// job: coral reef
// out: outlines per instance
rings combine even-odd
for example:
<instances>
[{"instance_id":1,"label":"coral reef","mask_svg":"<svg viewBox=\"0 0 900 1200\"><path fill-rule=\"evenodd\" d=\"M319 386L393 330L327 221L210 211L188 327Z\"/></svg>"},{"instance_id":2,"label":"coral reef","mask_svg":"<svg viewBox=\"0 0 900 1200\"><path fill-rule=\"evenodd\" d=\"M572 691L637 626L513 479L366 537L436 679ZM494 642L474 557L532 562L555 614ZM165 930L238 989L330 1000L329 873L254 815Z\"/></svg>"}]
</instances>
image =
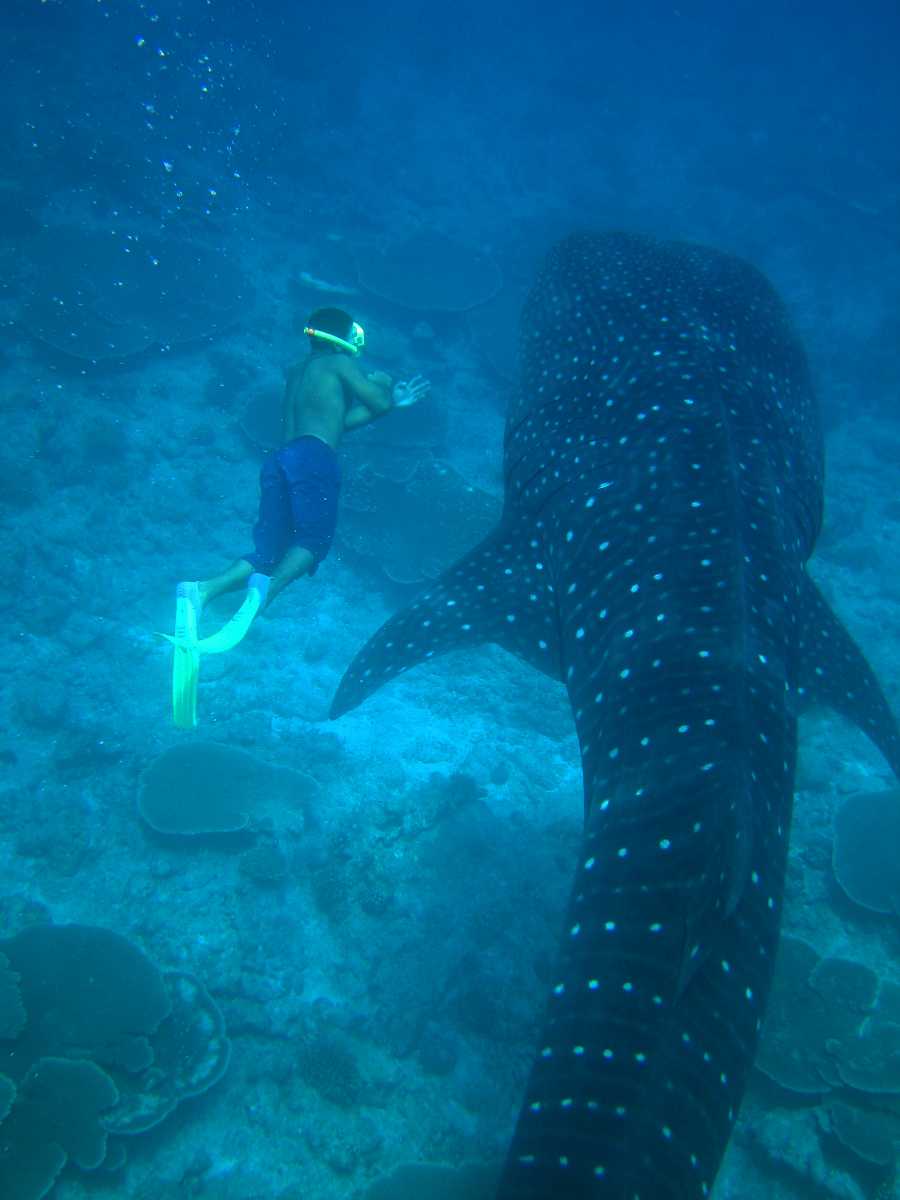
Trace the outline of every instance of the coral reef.
<instances>
[{"instance_id":1,"label":"coral reef","mask_svg":"<svg viewBox=\"0 0 900 1200\"><path fill-rule=\"evenodd\" d=\"M839 809L835 818L833 853L833 866L836 879L849 898L859 905L872 911L887 914L900 912L900 856L896 853L900 841L900 788L871 793L859 793L848 798Z\"/></svg>"},{"instance_id":2,"label":"coral reef","mask_svg":"<svg viewBox=\"0 0 900 1200\"><path fill-rule=\"evenodd\" d=\"M835 957L821 958L813 948L800 939L788 936L782 939L774 986L756 1065L763 1075L794 1096L827 1101L828 1120L820 1119L820 1128L833 1135L864 1165L893 1169L896 1159L895 1146L900 1143L900 985L880 978L862 963Z\"/></svg>"},{"instance_id":3,"label":"coral reef","mask_svg":"<svg viewBox=\"0 0 900 1200\"><path fill-rule=\"evenodd\" d=\"M447 417L443 408L423 403L362 430L341 446L340 453L345 469L338 539L358 556L374 563L394 582L415 583L431 578L479 539L495 521L500 507L495 499L467 482L454 470L434 456L446 452ZM281 399L275 392L259 392L250 397L239 420L239 430L254 449L263 453L281 443ZM432 517L426 527L418 517L426 507Z\"/></svg>"},{"instance_id":4,"label":"coral reef","mask_svg":"<svg viewBox=\"0 0 900 1200\"><path fill-rule=\"evenodd\" d=\"M209 1089L227 1069L230 1047L218 1008L198 982L184 973L162 974L132 942L110 931L87 926L32 925L0 945L0 1028L4 1034L0 1047L0 1194L7 1200L36 1200L45 1195L68 1160L85 1170L122 1165L123 1149L108 1144L108 1136L141 1132L159 1123L180 1101Z\"/></svg>"},{"instance_id":5,"label":"coral reef","mask_svg":"<svg viewBox=\"0 0 900 1200\"><path fill-rule=\"evenodd\" d=\"M289 768L275 767L244 751L217 743L193 741L179 744L164 751L151 762L141 779L137 803L139 815L155 832L176 836L191 836L240 833L280 805L294 813L303 811L317 785L309 776Z\"/></svg>"},{"instance_id":6,"label":"coral reef","mask_svg":"<svg viewBox=\"0 0 900 1200\"><path fill-rule=\"evenodd\" d=\"M0 945L1 949L20 978L21 999L28 1018L14 1041L0 1048L0 1071L20 1078L25 1067L40 1057L87 1057L105 1066L120 1066L129 1071L141 1071L152 1059L149 1038L172 1007L159 971L133 943L109 930L85 926L34 925Z\"/></svg>"},{"instance_id":7,"label":"coral reef","mask_svg":"<svg viewBox=\"0 0 900 1200\"><path fill-rule=\"evenodd\" d=\"M270 842L265 842L245 852L240 858L240 870L245 877L262 886L279 884L286 878L288 869L286 856L277 844Z\"/></svg>"},{"instance_id":8,"label":"coral reef","mask_svg":"<svg viewBox=\"0 0 900 1200\"><path fill-rule=\"evenodd\" d=\"M230 1058L230 1047L221 1013L209 994L193 976L183 972L166 972L163 977L167 992L171 999L171 1010L152 1036L153 1068L138 1076L131 1075L118 1079L121 1095L116 1105L103 1121L110 1134L129 1135L144 1132L159 1124L183 1100L201 1094L217 1083L227 1069Z\"/></svg>"},{"instance_id":9,"label":"coral reef","mask_svg":"<svg viewBox=\"0 0 900 1200\"><path fill-rule=\"evenodd\" d=\"M298 1073L303 1080L329 1102L345 1109L355 1108L361 1101L364 1090L364 1084L354 1054L330 1032L312 1028L308 1028L300 1035L296 1061Z\"/></svg>"},{"instance_id":10,"label":"coral reef","mask_svg":"<svg viewBox=\"0 0 900 1200\"><path fill-rule=\"evenodd\" d=\"M361 557L377 562L392 581L408 585L433 579L487 533L499 516L499 501L465 481L451 466L441 462L423 459L413 464L402 481L389 478L368 466L359 471L347 491L340 528L340 539ZM428 512L428 521L422 521L422 512ZM391 520L385 520L385 513L393 514Z\"/></svg>"}]
</instances>

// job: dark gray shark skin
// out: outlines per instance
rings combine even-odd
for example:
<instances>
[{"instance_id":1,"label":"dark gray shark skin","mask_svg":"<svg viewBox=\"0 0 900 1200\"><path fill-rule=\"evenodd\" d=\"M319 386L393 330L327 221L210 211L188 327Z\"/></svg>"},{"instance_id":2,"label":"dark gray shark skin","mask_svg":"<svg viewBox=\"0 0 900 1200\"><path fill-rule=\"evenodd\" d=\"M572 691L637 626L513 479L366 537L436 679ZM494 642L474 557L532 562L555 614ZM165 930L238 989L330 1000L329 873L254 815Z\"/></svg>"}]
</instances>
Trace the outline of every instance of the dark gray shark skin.
<instances>
[{"instance_id":1,"label":"dark gray shark skin","mask_svg":"<svg viewBox=\"0 0 900 1200\"><path fill-rule=\"evenodd\" d=\"M546 1023L498 1192L502 1199L686 1200L709 1196L751 1071L777 947L793 794L798 706L807 695L826 700L856 720L900 772L900 741L886 701L870 669L805 572L822 518L823 446L807 362L776 293L760 273L740 260L709 249L624 234L578 234L553 248L522 313L522 387L506 423L504 512L498 529L408 608L387 622L351 664L336 695L332 715L344 713L398 672L453 647L491 640L562 680L569 694L583 760L585 829Z\"/></svg>"}]
</instances>

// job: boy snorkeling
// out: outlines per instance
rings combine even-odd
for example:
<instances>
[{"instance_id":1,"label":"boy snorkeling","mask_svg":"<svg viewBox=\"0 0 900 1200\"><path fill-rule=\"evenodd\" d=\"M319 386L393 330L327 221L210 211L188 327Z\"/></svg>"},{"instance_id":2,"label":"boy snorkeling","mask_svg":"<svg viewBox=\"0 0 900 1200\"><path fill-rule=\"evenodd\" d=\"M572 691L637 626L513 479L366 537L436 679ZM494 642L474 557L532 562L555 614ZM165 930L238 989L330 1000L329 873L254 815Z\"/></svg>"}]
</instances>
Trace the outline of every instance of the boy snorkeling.
<instances>
[{"instance_id":1,"label":"boy snorkeling","mask_svg":"<svg viewBox=\"0 0 900 1200\"><path fill-rule=\"evenodd\" d=\"M175 723L183 727L196 726L196 693L200 654L228 651L242 640L256 616L293 580L315 572L330 550L335 530L341 479L337 449L343 434L364 426L395 408L409 407L427 395L431 384L420 376L396 384L383 372L364 374L356 360L366 342L362 327L347 313L334 307L313 311L304 330L309 340L310 358L288 370L283 406L281 446L266 456L261 469L259 515L253 530L254 551L209 580L180 582L176 590L176 635L167 638L174 644L173 702ZM218 632L201 640L198 635L200 616L206 601L247 585L247 595L237 612Z\"/></svg>"}]
</instances>

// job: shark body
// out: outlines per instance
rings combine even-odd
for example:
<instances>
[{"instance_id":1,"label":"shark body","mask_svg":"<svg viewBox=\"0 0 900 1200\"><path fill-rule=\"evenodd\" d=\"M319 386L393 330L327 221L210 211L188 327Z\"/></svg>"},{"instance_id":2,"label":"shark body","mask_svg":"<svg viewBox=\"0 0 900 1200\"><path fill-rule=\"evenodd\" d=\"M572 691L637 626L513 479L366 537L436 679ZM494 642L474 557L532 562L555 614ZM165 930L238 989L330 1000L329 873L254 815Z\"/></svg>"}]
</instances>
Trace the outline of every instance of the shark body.
<instances>
[{"instance_id":1,"label":"shark body","mask_svg":"<svg viewBox=\"0 0 900 1200\"><path fill-rule=\"evenodd\" d=\"M806 696L826 701L859 723L899 771L900 739L872 670L804 571L822 519L823 444L806 358L774 289L754 267L711 249L623 234L576 234L551 250L522 313L522 385L508 415L504 452L505 504L499 527L407 609L390 619L352 662L335 697L333 716L353 707L397 673L452 647L494 641L564 683L571 703L583 762L585 827L548 1014L497 1195L503 1200L700 1200L710 1194L752 1067L777 947L794 783L798 708Z\"/></svg>"}]
</instances>

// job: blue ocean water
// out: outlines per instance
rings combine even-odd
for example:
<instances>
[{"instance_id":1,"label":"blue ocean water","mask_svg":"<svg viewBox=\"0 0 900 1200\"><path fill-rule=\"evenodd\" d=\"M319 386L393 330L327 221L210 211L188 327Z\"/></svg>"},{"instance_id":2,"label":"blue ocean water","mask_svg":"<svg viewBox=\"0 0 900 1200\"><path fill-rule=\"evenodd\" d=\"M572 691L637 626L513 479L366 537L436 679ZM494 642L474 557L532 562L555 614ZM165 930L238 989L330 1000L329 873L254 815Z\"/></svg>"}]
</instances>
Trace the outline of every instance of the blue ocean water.
<instances>
[{"instance_id":1,"label":"blue ocean water","mask_svg":"<svg viewBox=\"0 0 900 1200\"><path fill-rule=\"evenodd\" d=\"M504 413L517 392L520 305L548 248L574 229L624 230L703 243L752 261L783 295L808 352L827 430L826 521L811 572L861 645L900 712L897 464L900 457L900 164L897 151L899 18L894 5L616 4L300 5L191 0L6 0L0 13L6 119L0 125L0 395L6 434L0 446L0 528L7 567L0 813L0 1057L0 1196L268 1198L491 1193L468 1175L429 1176L427 1167L503 1161L534 1054L582 825L581 761L562 686L491 645L422 665L336 723L327 712L345 667L376 628L487 532L501 511ZM884 761L859 733L824 711L804 716L784 929L827 963L861 963L876 977L826 989L831 1009L805 975L778 1014L818 1005L815 1039L778 1020L779 1047L750 1085L714 1196L890 1196L900 1128L896 895L860 904L866 850L835 873L835 815L855 796L896 786ZM231 652L201 659L196 731L174 727L170 694L176 582L209 577L251 550L262 458L278 441L286 371L308 354L303 328L311 311L331 304L349 311L366 329L365 369L430 379L429 397L347 436L340 449L344 481L335 546L313 577L295 582ZM228 620L237 598L227 595L203 612L204 635ZM381 1193L378 1181L403 1164L422 1165ZM873 1050L873 1010L892 1015ZM57 1061L94 1064L69 1077ZM771 1064L794 1056L795 1076Z\"/></svg>"}]
</instances>

